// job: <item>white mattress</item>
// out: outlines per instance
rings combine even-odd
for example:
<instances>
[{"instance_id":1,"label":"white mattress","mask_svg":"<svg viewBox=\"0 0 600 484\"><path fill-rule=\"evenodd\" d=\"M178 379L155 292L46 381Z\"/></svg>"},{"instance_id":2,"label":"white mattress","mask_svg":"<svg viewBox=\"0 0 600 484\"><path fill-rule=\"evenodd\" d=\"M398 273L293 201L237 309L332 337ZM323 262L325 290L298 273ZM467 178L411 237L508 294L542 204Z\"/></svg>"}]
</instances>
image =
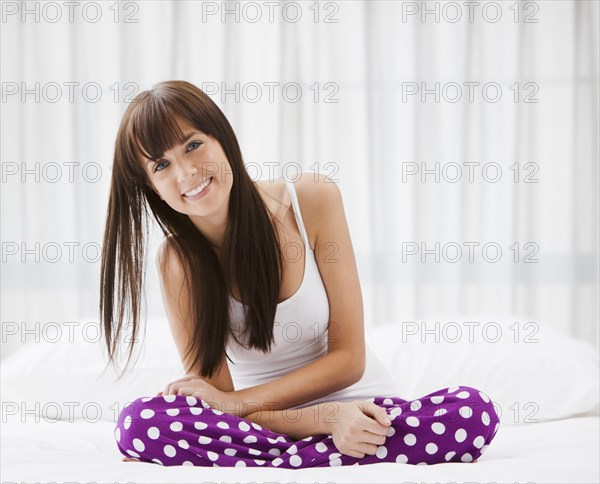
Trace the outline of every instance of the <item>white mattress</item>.
<instances>
[{"instance_id":1,"label":"white mattress","mask_svg":"<svg viewBox=\"0 0 600 484\"><path fill-rule=\"evenodd\" d=\"M476 482L524 482L599 483L600 479L598 460L600 429L600 417L580 417L541 423L501 427L488 451L475 463L448 463L429 466L388 463L328 468L295 469L203 467L164 467L154 464L135 462L122 462L113 437L114 423L106 421L91 423L80 420L51 422L47 421L21 423L9 421L1 425L2 482L46 482L50 481L164 483L215 482L257 482L266 480L276 482L337 482L350 483L373 482L389 483L406 481L425 482L471 481Z\"/></svg>"}]
</instances>

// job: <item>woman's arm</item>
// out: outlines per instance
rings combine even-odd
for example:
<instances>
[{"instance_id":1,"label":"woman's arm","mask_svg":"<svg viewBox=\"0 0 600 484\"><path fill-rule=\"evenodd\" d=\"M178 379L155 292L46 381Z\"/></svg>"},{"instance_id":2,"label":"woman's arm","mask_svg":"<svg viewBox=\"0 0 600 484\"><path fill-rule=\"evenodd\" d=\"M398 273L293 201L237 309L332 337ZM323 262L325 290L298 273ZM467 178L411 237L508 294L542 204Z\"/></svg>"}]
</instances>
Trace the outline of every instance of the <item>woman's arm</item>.
<instances>
[{"instance_id":1,"label":"woman's arm","mask_svg":"<svg viewBox=\"0 0 600 484\"><path fill-rule=\"evenodd\" d=\"M338 402L326 402L299 409L291 410L263 410L246 415L244 418L256 423L274 432L284 434L289 436L296 440L300 440L306 437L321 434L327 435L332 433L332 423L337 422Z\"/></svg>"},{"instance_id":2,"label":"woman's arm","mask_svg":"<svg viewBox=\"0 0 600 484\"><path fill-rule=\"evenodd\" d=\"M313 173L305 173L295 184L305 224L315 236L315 256L328 296L330 312L328 335L328 353L307 365L271 382L240 390L236 392L248 409L247 413L262 409L282 410L309 402L345 388L360 380L365 368L364 322L362 297L356 264L340 191L337 185L321 174L315 182Z\"/></svg>"},{"instance_id":3,"label":"woman's arm","mask_svg":"<svg viewBox=\"0 0 600 484\"><path fill-rule=\"evenodd\" d=\"M294 411L259 412L250 414L247 418L278 433L287 435L296 440L300 440L310 436L322 434L332 436L334 445L341 453L355 457L362 458L366 454L375 455L379 447L385 443L389 428L392 423L385 408L379 406L367 400L356 400L352 402L326 402Z\"/></svg>"}]
</instances>

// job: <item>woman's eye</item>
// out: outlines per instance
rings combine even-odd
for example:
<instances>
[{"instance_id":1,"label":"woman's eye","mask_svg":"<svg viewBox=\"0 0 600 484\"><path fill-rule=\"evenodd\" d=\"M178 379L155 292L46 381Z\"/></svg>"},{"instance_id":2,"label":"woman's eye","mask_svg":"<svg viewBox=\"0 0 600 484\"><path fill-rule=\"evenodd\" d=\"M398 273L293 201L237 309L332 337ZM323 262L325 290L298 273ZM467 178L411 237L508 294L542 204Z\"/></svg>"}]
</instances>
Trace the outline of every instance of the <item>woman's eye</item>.
<instances>
[{"instance_id":1,"label":"woman's eye","mask_svg":"<svg viewBox=\"0 0 600 484\"><path fill-rule=\"evenodd\" d=\"M201 143L197 141L190 143L188 146L187 152L191 151L190 148L191 147L193 147L193 149L197 149L195 148L201 144Z\"/></svg>"},{"instance_id":2,"label":"woman's eye","mask_svg":"<svg viewBox=\"0 0 600 484\"><path fill-rule=\"evenodd\" d=\"M157 163L156 162L153 172L156 173L157 171L161 171L162 169L159 170L159 166L165 163L166 162L162 161Z\"/></svg>"}]
</instances>

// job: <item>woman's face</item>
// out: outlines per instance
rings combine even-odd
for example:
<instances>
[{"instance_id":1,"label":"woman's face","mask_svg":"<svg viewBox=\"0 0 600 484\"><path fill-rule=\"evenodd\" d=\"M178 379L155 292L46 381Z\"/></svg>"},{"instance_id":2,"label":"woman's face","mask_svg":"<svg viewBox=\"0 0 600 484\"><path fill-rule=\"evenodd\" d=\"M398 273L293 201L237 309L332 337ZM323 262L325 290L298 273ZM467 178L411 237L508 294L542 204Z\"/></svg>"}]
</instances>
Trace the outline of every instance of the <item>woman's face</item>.
<instances>
[{"instance_id":1,"label":"woman's face","mask_svg":"<svg viewBox=\"0 0 600 484\"><path fill-rule=\"evenodd\" d=\"M229 197L233 182L231 167L219 142L214 138L198 130L182 120L177 123L184 135L184 141L163 154L163 157L156 161L144 158L145 169L152 186L164 201L172 208L178 212L193 216L203 216L215 215L215 223L226 216ZM204 185L210 178L210 183L205 188Z\"/></svg>"}]
</instances>

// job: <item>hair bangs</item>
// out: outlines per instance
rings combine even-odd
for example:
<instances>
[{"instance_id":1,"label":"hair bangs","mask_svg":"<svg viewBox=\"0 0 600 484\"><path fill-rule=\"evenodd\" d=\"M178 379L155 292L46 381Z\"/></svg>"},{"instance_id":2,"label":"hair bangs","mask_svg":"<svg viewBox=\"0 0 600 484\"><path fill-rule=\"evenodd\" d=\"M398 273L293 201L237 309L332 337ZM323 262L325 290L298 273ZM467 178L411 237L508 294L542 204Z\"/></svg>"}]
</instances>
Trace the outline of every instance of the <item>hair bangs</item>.
<instances>
[{"instance_id":1,"label":"hair bangs","mask_svg":"<svg viewBox=\"0 0 600 484\"><path fill-rule=\"evenodd\" d=\"M163 102L161 97L148 93L141 102L132 117L132 126L131 133L133 136L133 142L137 149L140 155L148 159L156 161L162 157L165 152L177 145L184 136L177 123L177 118L182 116L173 107Z\"/></svg>"}]
</instances>

